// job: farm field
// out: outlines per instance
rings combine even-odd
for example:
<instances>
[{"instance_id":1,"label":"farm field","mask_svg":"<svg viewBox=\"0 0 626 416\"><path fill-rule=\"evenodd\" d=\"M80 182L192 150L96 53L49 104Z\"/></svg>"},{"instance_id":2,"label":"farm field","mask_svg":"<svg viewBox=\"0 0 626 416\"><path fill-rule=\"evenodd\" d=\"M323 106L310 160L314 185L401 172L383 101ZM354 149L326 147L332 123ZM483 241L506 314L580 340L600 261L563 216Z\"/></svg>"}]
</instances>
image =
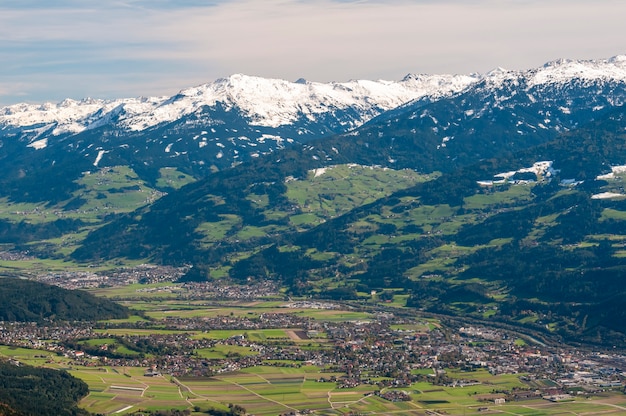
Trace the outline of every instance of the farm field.
<instances>
[{"instance_id":1,"label":"farm field","mask_svg":"<svg viewBox=\"0 0 626 416\"><path fill-rule=\"evenodd\" d=\"M475 384L462 387L444 387L423 381L401 388L380 387L375 384L362 384L353 388L340 388L337 383L328 381L330 377L342 378L345 373L329 371L323 367L285 360L222 373L207 377L182 376L177 378L166 374L150 374L150 368L139 366L116 366L96 362L92 365L78 365L70 358L40 350L1 346L0 357L12 358L27 364L65 370L88 384L90 394L81 401L81 407L91 412L101 414L130 414L139 410L196 409L203 411L213 408L226 410L231 403L242 406L255 415L276 415L289 412L301 412L307 410L319 415L343 415L351 412L375 415L399 414L414 415L465 415L494 414L526 416L531 415L626 415L626 398L618 392L554 403L539 399L495 405L493 401L498 395L492 392L525 387L517 374L492 375L485 370L470 371L448 370L447 374L451 379L472 380ZM223 345L196 352L206 359L223 359L229 354L252 356L257 353L247 348ZM390 401L373 393L399 391L408 395L409 401ZM259 331L267 336L284 334L288 329ZM219 338L231 336L229 331L214 334ZM432 369L424 369L417 372L424 375L432 374ZM104 340L91 340L92 345L105 344Z\"/></svg>"},{"instance_id":2,"label":"farm field","mask_svg":"<svg viewBox=\"0 0 626 416\"><path fill-rule=\"evenodd\" d=\"M286 301L273 299L252 301L219 301L193 300L180 300L179 298L186 293L181 284L163 283L146 285L136 284L120 287L90 289L90 292L96 295L112 299L121 304L143 313L150 319L161 320L173 317L184 318L212 318L220 316L249 317L253 318L265 313L291 314L316 320L337 322L367 320L372 317L371 313L345 308L326 309L322 308L311 308L295 306ZM155 291L147 292L137 291L146 288L155 289ZM160 293L158 289L164 290Z\"/></svg>"},{"instance_id":3,"label":"farm field","mask_svg":"<svg viewBox=\"0 0 626 416\"><path fill-rule=\"evenodd\" d=\"M413 352L422 351L424 358L434 353L432 347L470 345L459 337L443 318L408 313L400 304L378 302L374 296L362 304L308 300L286 300L279 294L248 300L188 297L197 288L168 282L90 289L92 293L113 299L134 309L140 316L95 323L88 337L77 339L69 348L93 352L100 348L107 350L109 355L80 358L68 350L64 356L53 352L13 347L0 347L0 357L12 358L23 363L65 370L88 384L90 393L80 403L81 407L95 414L132 414L141 410L189 410L200 416L212 408L227 411L230 403L241 406L254 415L278 415L291 412L303 414L330 415L366 414L371 415L476 415L481 414L524 415L626 415L626 399L618 389L603 396L574 397L570 401L554 403L538 399L495 405L494 400L515 389L527 390L530 385L519 380L525 373L492 375L485 367L471 371L441 364L424 367L416 360L397 368L413 376L410 383L392 384L401 378L376 368L376 360L396 365ZM491 345L505 361L511 347L523 349L528 346L516 334L499 343L479 342L475 345ZM551 388L549 377L543 376L530 389ZM358 382L350 384L354 368L359 368L359 360L363 360L363 373L357 373ZM436 368L445 368L445 380L432 379Z\"/></svg>"}]
</instances>

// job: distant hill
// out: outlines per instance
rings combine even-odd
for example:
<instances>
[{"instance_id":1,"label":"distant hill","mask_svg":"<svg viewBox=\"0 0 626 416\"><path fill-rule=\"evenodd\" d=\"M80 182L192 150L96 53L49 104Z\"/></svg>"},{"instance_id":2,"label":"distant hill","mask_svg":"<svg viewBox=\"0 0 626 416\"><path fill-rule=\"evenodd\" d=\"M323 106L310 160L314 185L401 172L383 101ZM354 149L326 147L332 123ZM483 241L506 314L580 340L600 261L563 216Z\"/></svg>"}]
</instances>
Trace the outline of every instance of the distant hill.
<instances>
[{"instance_id":1,"label":"distant hill","mask_svg":"<svg viewBox=\"0 0 626 416\"><path fill-rule=\"evenodd\" d=\"M111 301L96 297L86 292L78 290L69 290L28 280L12 278L0 278L0 321L20 321L25 322L32 321L53 320L74 321L97 320L128 317L129 313L126 308Z\"/></svg>"},{"instance_id":2,"label":"distant hill","mask_svg":"<svg viewBox=\"0 0 626 416\"><path fill-rule=\"evenodd\" d=\"M492 71L457 94L444 96L436 100L417 100L385 113L352 132L311 141L280 150L240 165L213 174L170 194L151 205L119 218L90 234L72 256L82 261L121 257L134 258L148 258L154 261L178 264L196 264L205 259L213 259L214 250L207 254L199 242L204 237L200 229L208 224L220 223L224 216L237 215L241 220L236 227L265 227L272 213L262 214L252 201L255 195L264 194L269 197L269 207L292 205L296 215L299 209L285 194L287 180L305 178L311 170L342 164L376 165L396 169L412 169L422 173L453 172L482 160L512 154L553 140L565 132L574 130L604 116L626 100L626 59L617 58L600 61L561 61L548 63L544 67L525 71ZM230 244L220 244L220 258L231 249Z\"/></svg>"},{"instance_id":3,"label":"distant hill","mask_svg":"<svg viewBox=\"0 0 626 416\"><path fill-rule=\"evenodd\" d=\"M82 262L136 258L164 264L193 265L184 280L206 280L228 277L236 281L271 279L280 281L291 294L369 300L373 292L430 312L522 326L570 340L605 344L626 342L626 326L620 306L626 295L626 185L626 110L626 56L596 61L556 61L528 71L493 70L455 93L415 100L384 113L349 132L260 151L245 162L217 169L193 183L177 160L191 155L182 142L204 140L179 129L182 141L166 141L170 152L180 146L180 153L171 155L177 169L159 169L158 175L169 175L172 186L163 197L148 198L156 190L137 180L164 161L146 141L139 144L155 159L113 158L119 166L94 173L97 167L112 161L113 156L138 150L129 145L108 153L94 144L88 154L102 156L91 174L85 174L70 187L89 190L51 208L16 203L4 213L9 222L24 219L24 226L5 226L7 239L23 231L50 239L38 245L24 242L22 252L41 253L58 241L66 245L54 254ZM42 188L59 197L56 167L65 163L49 143L29 154L48 155L46 176L40 182L27 174L6 181L13 204L27 191L40 198ZM47 225L59 216L79 217L89 212L94 216L91 222ZM192 96L184 94L167 103L186 102ZM95 128L87 133L109 141ZM124 185L125 178L137 181L132 187ZM6 142L5 153L18 144ZM361 173L371 168L371 177Z\"/></svg>"},{"instance_id":4,"label":"distant hill","mask_svg":"<svg viewBox=\"0 0 626 416\"><path fill-rule=\"evenodd\" d=\"M624 247L626 231L626 198L623 168L626 162L626 112L619 109L605 118L550 142L506 157L487 160L400 191L303 232L264 241L264 246L252 255L242 256L231 252L229 273L233 279L266 278L277 279L288 285L293 293L329 296L328 287L344 288L338 295L348 299L361 292L361 298L368 298L371 290L407 297L407 305L433 312L512 323L575 341L612 344L626 341L622 302L626 294L626 263ZM218 267L218 261L205 270Z\"/></svg>"},{"instance_id":5,"label":"distant hill","mask_svg":"<svg viewBox=\"0 0 626 416\"><path fill-rule=\"evenodd\" d=\"M485 160L395 192L300 232L231 235L227 233L211 245L200 244L204 232L225 227L225 218L240 230L242 225L225 214L237 215L251 229L262 230L278 207L286 205L295 183L282 180L281 164L256 165L260 170L237 169L185 187L149 207L93 233L82 250L101 247L104 240L111 245L99 253L130 254L133 247L152 248L141 255L153 254L158 261L193 261L194 267L184 279L211 279L214 272L242 281L250 279L272 279L281 281L293 294L350 299L357 297L369 298L371 290L405 298L407 305L433 312L520 325L574 341L607 344L626 341L626 328L621 308L625 293L626 194L624 190L626 155L626 112L622 107L583 127L560 135L555 140L500 157ZM297 166L303 169L315 169L315 159L305 158ZM305 150L305 154L321 154L318 148ZM297 161L295 148L288 152ZM264 181L254 180L255 174Z\"/></svg>"}]
</instances>

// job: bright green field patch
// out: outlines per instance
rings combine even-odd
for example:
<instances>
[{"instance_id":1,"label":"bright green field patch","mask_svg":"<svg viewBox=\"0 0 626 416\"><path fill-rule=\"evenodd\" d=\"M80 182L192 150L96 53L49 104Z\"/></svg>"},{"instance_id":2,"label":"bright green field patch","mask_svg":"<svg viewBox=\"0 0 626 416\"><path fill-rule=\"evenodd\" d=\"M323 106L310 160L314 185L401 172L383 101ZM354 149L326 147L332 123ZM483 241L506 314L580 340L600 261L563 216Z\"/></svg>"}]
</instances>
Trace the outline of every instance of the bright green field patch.
<instances>
[{"instance_id":1,"label":"bright green field patch","mask_svg":"<svg viewBox=\"0 0 626 416\"><path fill-rule=\"evenodd\" d=\"M61 217L43 203L20 203L12 202L7 198L0 198L0 219L16 222L24 221L30 223L40 223L54 221Z\"/></svg>"},{"instance_id":2,"label":"bright green field patch","mask_svg":"<svg viewBox=\"0 0 626 416\"><path fill-rule=\"evenodd\" d=\"M300 207L302 213L290 217L291 223L296 226L318 223L321 218L331 218L342 214L356 207L376 200L392 193L397 190L407 188L421 182L433 179L436 175L421 175L411 170L394 170L390 169L355 165L339 165L311 171L306 180L290 181L286 183L288 188L286 195L289 199Z\"/></svg>"},{"instance_id":3,"label":"bright green field patch","mask_svg":"<svg viewBox=\"0 0 626 416\"><path fill-rule=\"evenodd\" d=\"M605 208L602 212L600 220L605 220L610 219L619 220L626 220L626 213L625 211L621 211L609 208Z\"/></svg>"},{"instance_id":4,"label":"bright green field patch","mask_svg":"<svg viewBox=\"0 0 626 416\"><path fill-rule=\"evenodd\" d=\"M19 359L32 360L37 359L37 357L45 356L46 357L51 357L54 355L49 352L44 350L40 350L23 348L8 346L0 346L0 356L9 357Z\"/></svg>"},{"instance_id":5,"label":"bright green field patch","mask_svg":"<svg viewBox=\"0 0 626 416\"><path fill-rule=\"evenodd\" d=\"M181 400L181 395L176 385L172 384L166 386L149 386L144 394L145 397L152 398L159 400L176 401Z\"/></svg>"},{"instance_id":6,"label":"bright green field patch","mask_svg":"<svg viewBox=\"0 0 626 416\"><path fill-rule=\"evenodd\" d=\"M73 195L86 201L80 208L82 214L92 212L97 217L110 213L130 212L144 205L151 203L164 194L147 186L131 168L124 166L102 168L96 172L84 174L77 182L83 187Z\"/></svg>"},{"instance_id":7,"label":"bright green field patch","mask_svg":"<svg viewBox=\"0 0 626 416\"><path fill-rule=\"evenodd\" d=\"M115 325L116 324L134 324L143 322L147 322L148 320L143 317L136 315L132 315L128 317L130 318L124 319L112 319L105 322L107 322Z\"/></svg>"},{"instance_id":8,"label":"bright green field patch","mask_svg":"<svg viewBox=\"0 0 626 416\"><path fill-rule=\"evenodd\" d=\"M240 404L255 414L262 415L273 415L284 412L289 408L306 409L329 409L328 393L336 389L336 383L318 383L305 377L317 377L320 373L315 374L311 371L319 371L317 367L309 366L301 368L288 368L265 366L246 368L239 372L224 374L206 379L199 379L185 378L181 380L199 398L218 401L225 404L230 402ZM349 392L350 399L364 396L354 392Z\"/></svg>"},{"instance_id":9,"label":"bright green field patch","mask_svg":"<svg viewBox=\"0 0 626 416\"><path fill-rule=\"evenodd\" d=\"M227 234L230 231L241 224L241 217L229 214L220 215L220 221L216 222L205 222L199 225L195 231L205 236L200 242L207 243L212 243L223 239Z\"/></svg>"},{"instance_id":10,"label":"bright green field patch","mask_svg":"<svg viewBox=\"0 0 626 416\"><path fill-rule=\"evenodd\" d=\"M83 344L93 346L112 345L116 344L116 340L111 338L98 338L96 339L92 339L81 341L79 341L79 344Z\"/></svg>"},{"instance_id":11,"label":"bright green field patch","mask_svg":"<svg viewBox=\"0 0 626 416\"><path fill-rule=\"evenodd\" d=\"M237 238L245 241L253 238L263 237L263 236L267 235L267 231L264 227L248 226L244 226L237 234Z\"/></svg>"},{"instance_id":12,"label":"bright green field patch","mask_svg":"<svg viewBox=\"0 0 626 416\"><path fill-rule=\"evenodd\" d=\"M159 188L169 188L178 189L183 186L190 183L196 180L191 176L182 172L175 168L169 167L159 169L159 177L156 184Z\"/></svg>"},{"instance_id":13,"label":"bright green field patch","mask_svg":"<svg viewBox=\"0 0 626 416\"><path fill-rule=\"evenodd\" d=\"M410 414L411 409L414 411L422 407L412 402L391 402L376 396L372 395L359 400L360 401L349 406L349 408L355 411L368 414L368 413L377 414ZM414 413L416 414L422 414L421 413Z\"/></svg>"},{"instance_id":14,"label":"bright green field patch","mask_svg":"<svg viewBox=\"0 0 626 416\"><path fill-rule=\"evenodd\" d=\"M430 331L430 326L426 323L422 324L400 324L390 325L391 329L399 331L415 332L419 332L422 333Z\"/></svg>"},{"instance_id":15,"label":"bright green field patch","mask_svg":"<svg viewBox=\"0 0 626 416\"><path fill-rule=\"evenodd\" d=\"M323 220L316 215L312 213L306 213L304 214L300 214L291 216L289 220L291 224L295 226L310 225L319 223Z\"/></svg>"},{"instance_id":16,"label":"bright green field patch","mask_svg":"<svg viewBox=\"0 0 626 416\"><path fill-rule=\"evenodd\" d=\"M532 185L523 185L514 185L505 190L500 190L496 187L494 192L483 193L464 198L464 208L471 210L482 210L496 204L504 204L517 203L530 200L532 198L531 193Z\"/></svg>"},{"instance_id":17,"label":"bright green field patch","mask_svg":"<svg viewBox=\"0 0 626 416\"><path fill-rule=\"evenodd\" d=\"M357 312L341 310L308 309L303 309L305 310L300 310L295 313L300 315L322 321L331 321L335 322L340 321L353 321L366 320L371 317L368 313L364 312Z\"/></svg>"},{"instance_id":18,"label":"bright green field patch","mask_svg":"<svg viewBox=\"0 0 626 416\"><path fill-rule=\"evenodd\" d=\"M135 300L139 297L147 300L155 298L171 297L178 296L179 291L182 291L182 285L170 282L160 282L158 283L144 284L136 283L122 286L95 288L89 290L92 294L103 297L112 298L119 300L130 298ZM128 322L135 322L142 319L138 317L131 317L135 321L125 321ZM111 320L112 323L123 321ZM134 301L130 306L134 306Z\"/></svg>"},{"instance_id":19,"label":"bright green field patch","mask_svg":"<svg viewBox=\"0 0 626 416\"><path fill-rule=\"evenodd\" d=\"M261 330L211 330L207 332L200 333L195 335L194 338L199 339L217 339L221 340L243 335L247 339L253 341L264 341L270 339L289 339L284 329L263 329Z\"/></svg>"},{"instance_id":20,"label":"bright green field patch","mask_svg":"<svg viewBox=\"0 0 626 416\"><path fill-rule=\"evenodd\" d=\"M163 335L174 334L194 334L199 331L181 331L175 330L153 329L144 329L122 328L110 328L106 329L97 329L93 331L100 334L109 334L114 336L119 335L144 335L159 334Z\"/></svg>"},{"instance_id":21,"label":"bright green field patch","mask_svg":"<svg viewBox=\"0 0 626 416\"><path fill-rule=\"evenodd\" d=\"M247 356L256 355L259 353L247 347L240 346L234 345L217 345L210 348L198 349L194 352L199 356L203 358L210 359L222 359L230 357L243 356Z\"/></svg>"}]
</instances>

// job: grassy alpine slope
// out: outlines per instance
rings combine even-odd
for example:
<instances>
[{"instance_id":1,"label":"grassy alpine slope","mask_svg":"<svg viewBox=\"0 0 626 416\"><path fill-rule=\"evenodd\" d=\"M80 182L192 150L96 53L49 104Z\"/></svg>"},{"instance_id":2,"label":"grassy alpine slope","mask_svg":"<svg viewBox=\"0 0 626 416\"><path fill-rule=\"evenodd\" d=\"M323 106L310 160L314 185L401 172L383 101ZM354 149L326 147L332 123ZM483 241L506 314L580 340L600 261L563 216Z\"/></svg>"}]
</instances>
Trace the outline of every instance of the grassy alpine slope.
<instances>
[{"instance_id":1,"label":"grassy alpine slope","mask_svg":"<svg viewBox=\"0 0 626 416\"><path fill-rule=\"evenodd\" d=\"M365 204L309 229L301 227L299 232L233 234L223 231L224 238L194 249L203 256L188 278L205 279L227 275L236 280L267 278L280 280L294 294L310 294L347 299L354 298L373 289L408 295L408 305L448 314L457 314L524 325L570 339L601 343L618 342L624 339L623 320L607 319L624 314L619 307L626 291L622 284L626 265L623 254L624 212L626 208L619 195L603 200L603 194L622 190L620 175L608 180L598 178L626 160L624 141L624 114L618 112L585 128L563 135L555 141L504 158L485 160L476 165L406 188L373 202ZM253 208L255 204L274 206L276 201L301 206L297 190L287 182L270 182L263 186L254 185L245 198L240 196L242 219L261 227L267 224L268 210ZM142 215L157 218L163 206L158 204ZM206 198L205 182L197 187L199 197ZM222 191L223 198L234 198L228 189ZM245 217L245 212L256 212L258 217Z\"/></svg>"}]
</instances>

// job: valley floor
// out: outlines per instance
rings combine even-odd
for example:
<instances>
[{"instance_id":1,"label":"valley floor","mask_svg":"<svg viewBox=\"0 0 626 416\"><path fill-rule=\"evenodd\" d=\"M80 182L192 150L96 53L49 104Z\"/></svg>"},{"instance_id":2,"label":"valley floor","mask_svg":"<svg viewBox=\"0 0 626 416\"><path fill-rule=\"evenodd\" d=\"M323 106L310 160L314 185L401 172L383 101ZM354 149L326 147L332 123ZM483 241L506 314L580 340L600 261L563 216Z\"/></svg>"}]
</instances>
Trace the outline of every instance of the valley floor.
<instances>
[{"instance_id":1,"label":"valley floor","mask_svg":"<svg viewBox=\"0 0 626 416\"><path fill-rule=\"evenodd\" d=\"M99 414L132 414L140 410L177 409L200 415L212 408L225 410L233 403L256 415L300 414L336 415L345 414L412 414L416 415L507 414L511 415L548 414L626 414L625 380L626 355L539 344L524 334L469 323L459 326L440 318L426 317L407 309L377 303L353 304L305 300L285 300L273 286L262 284L245 288L203 284L157 283L94 289L97 294L113 298L141 313L128 319L102 322L61 324L2 323L0 355L20 363L64 369L89 384L90 394L80 402L84 409Z\"/></svg>"}]
</instances>

